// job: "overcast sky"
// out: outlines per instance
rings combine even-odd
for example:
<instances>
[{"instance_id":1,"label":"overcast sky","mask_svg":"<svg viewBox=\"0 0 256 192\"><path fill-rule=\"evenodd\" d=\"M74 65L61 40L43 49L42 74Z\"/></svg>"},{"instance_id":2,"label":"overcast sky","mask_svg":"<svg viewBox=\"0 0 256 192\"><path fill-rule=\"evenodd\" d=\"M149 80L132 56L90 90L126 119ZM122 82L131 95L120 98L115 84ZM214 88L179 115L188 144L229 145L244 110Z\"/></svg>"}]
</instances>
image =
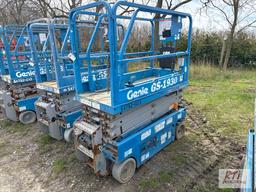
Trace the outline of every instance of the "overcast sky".
<instances>
[{"instance_id":1,"label":"overcast sky","mask_svg":"<svg viewBox=\"0 0 256 192\"><path fill-rule=\"evenodd\" d=\"M222 13L221 13L215 9L211 8L208 8L206 13L206 9L201 9L202 7L202 3L198 0L192 0L192 1L178 8L177 11L179 11L189 13L193 16L193 29L199 28L199 29L207 31L225 31L229 30L229 25L227 21L225 19ZM226 14L232 17L232 13L230 7L222 7ZM240 15L242 19L244 15L248 14L246 9L241 11L240 10ZM223 2L219 0L214 0L215 4L219 6L223 6ZM157 0L150 0L148 5L155 6L157 1ZM256 11L254 9L254 14L251 15L251 20L255 20L256 15ZM136 3L148 2L148 0L135 0ZM174 6L176 2L181 2L181 0L173 0ZM255 33L256 29L256 28L252 28L249 30ZM256 0L255 1L251 0L252 1L247 1L256 4ZM243 24L237 27L244 26L247 22L243 23L241 23ZM163 6L166 6L165 1L163 1ZM247 9L249 8L250 10L250 5L248 5Z\"/></svg>"},{"instance_id":2,"label":"overcast sky","mask_svg":"<svg viewBox=\"0 0 256 192\"><path fill-rule=\"evenodd\" d=\"M200 0L194 0L188 4L183 6L178 9L179 11L186 12L190 13L193 17L193 28L197 28L202 29L206 31L219 31L219 30L223 31L223 29L227 29L227 24L222 15L212 9L207 9L207 14L205 9L202 10L202 5L200 2Z\"/></svg>"}]
</instances>

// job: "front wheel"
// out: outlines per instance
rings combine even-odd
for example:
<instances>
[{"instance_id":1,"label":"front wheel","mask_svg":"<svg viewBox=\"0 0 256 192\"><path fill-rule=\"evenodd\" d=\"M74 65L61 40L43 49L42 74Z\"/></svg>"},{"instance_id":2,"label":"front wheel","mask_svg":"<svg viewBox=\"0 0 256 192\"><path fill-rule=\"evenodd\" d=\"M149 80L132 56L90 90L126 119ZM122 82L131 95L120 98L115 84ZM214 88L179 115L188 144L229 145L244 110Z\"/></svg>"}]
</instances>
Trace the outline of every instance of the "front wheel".
<instances>
[{"instance_id":1,"label":"front wheel","mask_svg":"<svg viewBox=\"0 0 256 192\"><path fill-rule=\"evenodd\" d=\"M33 111L24 111L20 113L19 117L19 121L24 124L30 124L35 122L37 117L36 118L36 113Z\"/></svg>"},{"instance_id":2,"label":"front wheel","mask_svg":"<svg viewBox=\"0 0 256 192\"><path fill-rule=\"evenodd\" d=\"M123 184L128 182L133 176L135 172L136 168L136 163L134 159L132 158L130 158L119 164L114 164L112 170L112 176L119 182Z\"/></svg>"},{"instance_id":3,"label":"front wheel","mask_svg":"<svg viewBox=\"0 0 256 192\"><path fill-rule=\"evenodd\" d=\"M175 132L175 138L176 140L180 140L185 134L185 128L186 130L185 126L185 122L181 122L181 123L177 125Z\"/></svg>"}]
</instances>

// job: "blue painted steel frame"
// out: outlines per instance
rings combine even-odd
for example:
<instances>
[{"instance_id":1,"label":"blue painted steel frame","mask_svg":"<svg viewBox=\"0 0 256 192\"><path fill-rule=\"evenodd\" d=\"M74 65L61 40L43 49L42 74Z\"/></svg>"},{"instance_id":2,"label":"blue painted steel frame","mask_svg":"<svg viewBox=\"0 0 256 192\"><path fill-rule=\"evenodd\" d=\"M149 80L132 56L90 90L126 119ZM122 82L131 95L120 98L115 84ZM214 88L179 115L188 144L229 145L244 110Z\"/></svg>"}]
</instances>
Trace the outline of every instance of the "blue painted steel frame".
<instances>
[{"instance_id":1,"label":"blue painted steel frame","mask_svg":"<svg viewBox=\"0 0 256 192\"><path fill-rule=\"evenodd\" d=\"M255 134L254 130L249 130L248 136L246 156L243 169L244 169L244 173L242 173L247 175L243 175L243 178L246 178L245 188L242 188L241 191L244 192L253 192L255 188L255 182L254 184L255 174L255 168L256 164L255 159Z\"/></svg>"},{"instance_id":2,"label":"blue painted steel frame","mask_svg":"<svg viewBox=\"0 0 256 192\"><path fill-rule=\"evenodd\" d=\"M34 104L39 97L37 96L33 96L35 97L30 97L23 99L21 99L15 102L17 103L15 103L19 108L19 112L26 111L24 110L31 111L35 111L35 106Z\"/></svg>"},{"instance_id":3,"label":"blue painted steel frame","mask_svg":"<svg viewBox=\"0 0 256 192\"><path fill-rule=\"evenodd\" d=\"M166 115L155 122L137 131L133 134L129 134L127 137L123 138L119 141L117 141L112 144L108 144L103 147L103 152L106 157L115 163L120 163L129 158L134 158L136 161L137 167L139 167L153 156L162 149L171 143L175 141L175 132L177 125L185 119L186 115L186 111L183 107L177 111ZM111 151L117 151L118 153L117 158Z\"/></svg>"},{"instance_id":4,"label":"blue painted steel frame","mask_svg":"<svg viewBox=\"0 0 256 192\"><path fill-rule=\"evenodd\" d=\"M72 75L73 69L73 64L69 60L68 55L69 51L67 49L67 44L70 38L70 29L67 25L55 23L60 19L49 20L51 19L42 19L40 20L36 20L31 22L27 25L29 33L30 40L35 43L35 38L33 33L33 29L40 28L44 28L47 34L47 39L49 39L44 46L46 47L49 43L51 48L50 55L52 56L54 69L50 71L49 64L50 63L46 63L45 69L47 74L46 79L42 80L42 75L40 75L40 69L39 64L40 66L39 53L41 52L42 57L46 56L44 55L45 50L41 51L37 50L34 44L31 45L32 55L35 66L36 76L36 81L39 83L46 81L50 81L55 80L57 84L57 88L49 87L46 85L38 85L38 88L51 92L58 93L58 94L73 91L75 90L74 81L74 75ZM106 66L97 66L99 67L94 67L95 71L89 76L87 71L85 69L82 73L82 82L90 84L90 81L101 81L102 79L106 79L106 75L103 74L106 73ZM59 52L56 46L56 38L55 36L56 30L66 30L61 32L61 38L62 44ZM54 72L54 78L50 75ZM87 26L87 28L92 28L92 26ZM88 50L92 48L88 46ZM68 60L70 62L65 62ZM60 59L62 62L61 64Z\"/></svg>"},{"instance_id":5,"label":"blue painted steel frame","mask_svg":"<svg viewBox=\"0 0 256 192\"><path fill-rule=\"evenodd\" d=\"M82 102L86 98L81 98L79 94L87 92L95 92L95 83L89 80L91 71L88 69L89 81L89 86L85 90L81 79L81 56L79 55L78 46L76 43L77 39L77 32L76 19L79 14L97 15L99 18L95 30L95 32L100 25L103 16L108 19L108 34L110 53L109 52L110 62L110 82L111 102L111 106L92 100L86 100L85 103L94 106L99 106L100 109L109 113L114 114L127 110L142 104L147 103L164 95L177 90L182 89L188 85L188 70L190 59L192 24L192 19L189 14L142 5L125 1L119 1L111 8L108 3L102 1L79 7L72 10L69 15L69 22L71 33L72 50L76 59L74 63L76 92L78 93L77 99ZM154 20L152 19L136 17L139 11L154 13L166 14L189 19L189 26L188 35L187 50L183 52L178 52L160 55L154 55L131 58L126 58L129 54L126 54L126 48L133 25L135 20L154 22ZM184 57L184 65L181 67L182 73L174 73L170 69L169 73L159 77L152 81L148 81L132 87L125 87L122 85L123 79L131 77L129 73L126 73L128 63L131 62L152 61L156 59L165 58L170 58L170 57L174 58L179 57ZM117 19L129 19L131 20L127 29L120 51L118 51L117 40ZM131 17L117 15L116 11L119 6L127 6L137 9ZM86 11L87 9L97 7L95 6L100 6L104 7L106 11L102 14ZM91 56L88 49L87 52L86 57L83 57L88 63L90 67L90 60L95 58L95 56ZM144 74L152 75L155 71L152 69L144 72ZM139 72L136 77L139 80L141 72ZM161 71L169 71L163 68L162 70L158 71L161 75ZM152 54L153 50L152 48L147 54ZM132 98L128 95L133 93ZM94 42L91 40L89 46Z\"/></svg>"},{"instance_id":6,"label":"blue painted steel frame","mask_svg":"<svg viewBox=\"0 0 256 192\"><path fill-rule=\"evenodd\" d=\"M12 26L0 27L0 37L3 44L3 47L0 48L0 56L1 74L1 78L5 81L11 84L19 83L32 82L34 81L34 72L33 68L30 64L31 52L30 54L29 46L24 44L27 37L27 31L25 26L16 26ZM15 105L18 107L18 111L21 112L25 110L30 110L35 111L34 103L38 98L37 94L33 96L24 99L20 99L15 101ZM14 40L16 41L15 47L11 47ZM23 51L19 50L21 45L23 45ZM5 54L2 54L4 50ZM22 57L22 60L19 58Z\"/></svg>"},{"instance_id":7,"label":"blue painted steel frame","mask_svg":"<svg viewBox=\"0 0 256 192\"><path fill-rule=\"evenodd\" d=\"M27 31L25 26L20 26L16 25L18 26L9 26L1 27L0 30L0 37L3 44L3 46L1 49L1 53L0 55L1 59L0 65L1 63L1 72L2 76L5 75L9 75L8 81L11 81L8 83L16 83L29 82L34 80L34 72L33 68L30 64L31 53L30 50L26 50L20 51L19 49L22 44L24 48L29 49L29 46L25 46L25 41L27 37ZM15 41L16 39L16 44L12 51L11 49L13 41ZM5 52L5 55L3 55L3 52ZM20 58L23 57L22 61Z\"/></svg>"}]
</instances>

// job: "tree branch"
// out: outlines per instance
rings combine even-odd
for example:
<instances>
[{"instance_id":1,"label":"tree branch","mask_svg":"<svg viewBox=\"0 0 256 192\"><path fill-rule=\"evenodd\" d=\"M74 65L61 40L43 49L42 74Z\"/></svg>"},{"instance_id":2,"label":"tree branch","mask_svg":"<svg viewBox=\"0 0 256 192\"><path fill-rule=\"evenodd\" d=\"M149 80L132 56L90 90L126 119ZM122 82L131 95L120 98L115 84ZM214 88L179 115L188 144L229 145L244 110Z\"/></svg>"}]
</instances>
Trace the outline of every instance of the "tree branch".
<instances>
[{"instance_id":1,"label":"tree branch","mask_svg":"<svg viewBox=\"0 0 256 192\"><path fill-rule=\"evenodd\" d=\"M185 0L183 1L171 8L171 10L175 10L181 6L185 4L190 2L191 1L193 0Z\"/></svg>"},{"instance_id":2,"label":"tree branch","mask_svg":"<svg viewBox=\"0 0 256 192\"><path fill-rule=\"evenodd\" d=\"M214 8L215 8L221 12L224 16L227 22L232 26L232 24L229 19L226 13L224 12L226 11L224 11L213 3L211 0L210 2Z\"/></svg>"},{"instance_id":3,"label":"tree branch","mask_svg":"<svg viewBox=\"0 0 256 192\"><path fill-rule=\"evenodd\" d=\"M237 34L241 33L241 32L247 28L251 27L252 25L256 23L256 20L255 20L250 23L246 25L239 30L238 30Z\"/></svg>"},{"instance_id":4,"label":"tree branch","mask_svg":"<svg viewBox=\"0 0 256 192\"><path fill-rule=\"evenodd\" d=\"M120 15L122 16L123 15L126 13L129 13L134 11L134 9L130 10L129 11L130 7L128 6L127 8L123 8L121 5L120 8L124 10ZM134 3L134 0L131 2Z\"/></svg>"}]
</instances>

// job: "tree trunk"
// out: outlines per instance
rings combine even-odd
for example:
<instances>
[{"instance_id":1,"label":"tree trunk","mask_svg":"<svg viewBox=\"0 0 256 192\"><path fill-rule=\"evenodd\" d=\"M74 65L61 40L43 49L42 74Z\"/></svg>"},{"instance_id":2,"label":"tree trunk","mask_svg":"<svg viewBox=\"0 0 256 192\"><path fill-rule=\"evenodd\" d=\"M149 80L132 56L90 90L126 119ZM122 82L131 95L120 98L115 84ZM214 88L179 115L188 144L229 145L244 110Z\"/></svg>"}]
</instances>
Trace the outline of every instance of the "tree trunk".
<instances>
[{"instance_id":1,"label":"tree trunk","mask_svg":"<svg viewBox=\"0 0 256 192\"><path fill-rule=\"evenodd\" d=\"M223 70L226 71L227 70L230 57L232 47L233 43L233 37L230 37L230 38L227 43L227 46L225 58L223 65Z\"/></svg>"},{"instance_id":2,"label":"tree trunk","mask_svg":"<svg viewBox=\"0 0 256 192\"><path fill-rule=\"evenodd\" d=\"M154 38L154 49L155 51L159 51L159 22L155 22Z\"/></svg>"},{"instance_id":3,"label":"tree trunk","mask_svg":"<svg viewBox=\"0 0 256 192\"><path fill-rule=\"evenodd\" d=\"M159 50L159 22L157 21L155 21L155 25L154 36L154 50L157 51ZM156 7L161 8L162 8L163 0L158 0L157 3ZM157 13L154 18L154 19L158 19L160 18L160 14Z\"/></svg>"},{"instance_id":4,"label":"tree trunk","mask_svg":"<svg viewBox=\"0 0 256 192\"><path fill-rule=\"evenodd\" d=\"M234 19L232 24L230 33L227 44L227 48L225 58L223 65L223 70L226 71L228 66L228 64L230 57L232 47L233 43L234 36L237 24L238 16L239 4L240 0L233 0L233 5Z\"/></svg>"},{"instance_id":5,"label":"tree trunk","mask_svg":"<svg viewBox=\"0 0 256 192\"><path fill-rule=\"evenodd\" d=\"M219 62L219 65L222 69L223 65L223 62L226 50L226 47L227 39L225 36L223 39L223 43L222 47L221 54Z\"/></svg>"},{"instance_id":6,"label":"tree trunk","mask_svg":"<svg viewBox=\"0 0 256 192\"><path fill-rule=\"evenodd\" d=\"M232 47L234 38L236 23L235 21L235 23L232 27L227 43L227 46L226 50L225 59L223 65L223 70L226 71L228 66L229 61Z\"/></svg>"}]
</instances>

